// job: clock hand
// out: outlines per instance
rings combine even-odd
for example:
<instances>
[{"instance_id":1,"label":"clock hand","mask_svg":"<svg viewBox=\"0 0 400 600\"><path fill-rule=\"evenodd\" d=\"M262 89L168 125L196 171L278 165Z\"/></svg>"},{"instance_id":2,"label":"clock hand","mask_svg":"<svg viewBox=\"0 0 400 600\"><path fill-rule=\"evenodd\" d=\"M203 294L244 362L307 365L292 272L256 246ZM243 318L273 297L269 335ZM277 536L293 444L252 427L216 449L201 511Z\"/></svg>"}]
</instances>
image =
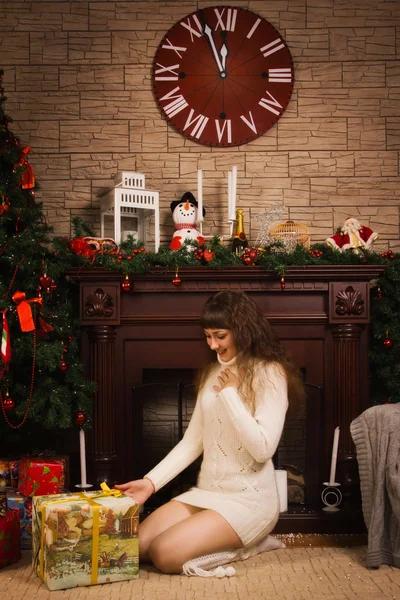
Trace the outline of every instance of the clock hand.
<instances>
[{"instance_id":1,"label":"clock hand","mask_svg":"<svg viewBox=\"0 0 400 600\"><path fill-rule=\"evenodd\" d=\"M229 53L228 48L226 42L226 36L227 32L225 30L221 31L221 36L223 39L223 43L220 49L221 62L223 67L224 71L226 71L226 58Z\"/></svg>"},{"instance_id":2,"label":"clock hand","mask_svg":"<svg viewBox=\"0 0 400 600\"><path fill-rule=\"evenodd\" d=\"M218 68L221 76L225 77L226 74L221 62L220 57L216 48L214 40L212 35L212 31L208 24L205 24L203 31L203 33L208 39Z\"/></svg>"}]
</instances>

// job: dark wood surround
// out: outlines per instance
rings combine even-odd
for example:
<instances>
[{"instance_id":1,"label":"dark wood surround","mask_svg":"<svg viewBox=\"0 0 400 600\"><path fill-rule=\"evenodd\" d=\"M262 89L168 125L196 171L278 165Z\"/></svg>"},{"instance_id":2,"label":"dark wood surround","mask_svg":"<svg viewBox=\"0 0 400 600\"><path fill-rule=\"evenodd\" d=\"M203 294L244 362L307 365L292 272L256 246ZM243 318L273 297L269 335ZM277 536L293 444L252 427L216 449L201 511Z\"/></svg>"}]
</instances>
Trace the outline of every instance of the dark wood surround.
<instances>
[{"instance_id":1,"label":"dark wood surround","mask_svg":"<svg viewBox=\"0 0 400 600\"><path fill-rule=\"evenodd\" d=\"M89 469L90 481L98 483L104 480L111 484L131 479L141 457L134 456L132 386L142 382L143 369L192 369L200 367L206 355L204 335L198 323L198 317L205 300L216 291L237 288L248 293L262 309L297 364L305 371L307 382L324 387L323 406L311 408L311 425L307 440L307 452L315 456L314 497L319 498L323 482L328 480L333 431L338 424L341 428L337 474L344 496L343 510L332 516L321 511L322 505L291 511L279 520L280 532L350 532L362 528L362 520L353 519L359 495L357 465L349 428L350 422L369 405L368 351L370 311L370 281L380 275L385 267L364 265L290 267L285 274L285 291L281 290L280 278L274 272L258 267L232 267L214 271L206 267L187 267L179 269L180 287L173 286L174 271L156 267L148 273L131 277L134 288L128 293L121 290L122 275L102 268L73 270L69 276L80 284L80 317L83 330L82 353L87 375L98 383L98 390L94 397L94 416L90 442ZM346 512L346 505L354 508L352 513Z\"/></svg>"}]
</instances>

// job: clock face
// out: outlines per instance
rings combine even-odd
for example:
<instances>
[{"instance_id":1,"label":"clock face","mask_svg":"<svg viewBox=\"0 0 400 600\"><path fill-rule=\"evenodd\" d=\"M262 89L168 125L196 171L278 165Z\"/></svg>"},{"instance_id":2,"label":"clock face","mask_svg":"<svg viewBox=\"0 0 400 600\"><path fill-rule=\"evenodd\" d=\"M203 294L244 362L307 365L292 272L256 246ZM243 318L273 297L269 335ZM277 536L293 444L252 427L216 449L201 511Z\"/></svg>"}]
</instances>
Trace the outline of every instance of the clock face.
<instances>
[{"instance_id":1,"label":"clock face","mask_svg":"<svg viewBox=\"0 0 400 600\"><path fill-rule=\"evenodd\" d=\"M244 144L262 135L278 121L289 103L294 83L293 63L290 52L280 33L266 20L246 9L223 6L218 6L199 10L185 17L171 28L160 43L155 56L152 74L153 90L161 112L172 126L183 135L199 143L211 146L226 147Z\"/></svg>"}]
</instances>

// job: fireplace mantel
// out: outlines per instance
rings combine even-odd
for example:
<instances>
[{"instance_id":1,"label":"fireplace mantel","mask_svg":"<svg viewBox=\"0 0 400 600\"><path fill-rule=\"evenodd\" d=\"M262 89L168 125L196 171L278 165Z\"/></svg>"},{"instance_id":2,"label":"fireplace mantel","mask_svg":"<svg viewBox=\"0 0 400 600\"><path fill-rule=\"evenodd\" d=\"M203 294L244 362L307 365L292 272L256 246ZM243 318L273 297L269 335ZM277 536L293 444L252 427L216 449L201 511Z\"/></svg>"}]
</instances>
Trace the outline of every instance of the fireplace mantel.
<instances>
[{"instance_id":1,"label":"fireplace mantel","mask_svg":"<svg viewBox=\"0 0 400 600\"><path fill-rule=\"evenodd\" d=\"M132 386L141 382L143 368L198 368L205 357L204 335L198 323L199 313L207 298L215 292L228 289L245 291L256 301L299 366L307 368L307 378L317 385L322 384L325 391L321 429L315 432L315 452L319 454L319 485L328 478L330 455L334 428L339 425L341 430L338 463L338 477L351 496L356 469L355 451L349 429L350 422L369 405L368 364L370 309L370 282L381 274L385 267L378 265L312 265L288 267L285 273L285 290L281 289L280 279L274 271L256 267L242 266L214 270L208 267L179 267L180 286L176 287L172 282L175 272L172 268L157 267L142 275L130 276L134 289L130 292L121 291L122 274L102 268L70 270L69 276L80 285L80 319L82 327L82 353L86 375L98 383L94 398L93 421L88 469L92 482L107 481L110 485L131 479L140 457L134 455L132 438L134 429L132 405Z\"/></svg>"}]
</instances>

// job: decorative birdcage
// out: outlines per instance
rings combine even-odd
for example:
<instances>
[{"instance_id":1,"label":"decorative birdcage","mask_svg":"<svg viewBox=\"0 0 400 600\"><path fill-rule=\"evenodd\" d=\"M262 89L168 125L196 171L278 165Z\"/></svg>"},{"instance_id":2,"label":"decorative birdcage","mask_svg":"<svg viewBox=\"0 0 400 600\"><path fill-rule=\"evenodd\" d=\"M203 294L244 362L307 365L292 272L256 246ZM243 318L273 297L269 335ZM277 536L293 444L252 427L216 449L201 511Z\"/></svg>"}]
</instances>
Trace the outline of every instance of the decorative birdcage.
<instances>
[{"instance_id":1,"label":"decorative birdcage","mask_svg":"<svg viewBox=\"0 0 400 600\"><path fill-rule=\"evenodd\" d=\"M160 241L159 200L159 192L145 190L145 174L133 172L123 172L117 174L114 179L115 186L101 195L100 200L101 224L101 238L106 235L106 217L111 217L114 240L119 245L124 238L124 234L131 233L135 239L148 243L147 234L149 229L145 223L150 219L154 219L154 251L158 252ZM131 218L134 223L133 230L123 231L121 223L123 218Z\"/></svg>"},{"instance_id":2,"label":"decorative birdcage","mask_svg":"<svg viewBox=\"0 0 400 600\"><path fill-rule=\"evenodd\" d=\"M279 241L283 243L285 250L289 251L293 251L297 244L303 244L307 249L310 248L310 235L308 227L304 224L288 220L288 221L274 225L269 232L269 236L272 241Z\"/></svg>"}]
</instances>

